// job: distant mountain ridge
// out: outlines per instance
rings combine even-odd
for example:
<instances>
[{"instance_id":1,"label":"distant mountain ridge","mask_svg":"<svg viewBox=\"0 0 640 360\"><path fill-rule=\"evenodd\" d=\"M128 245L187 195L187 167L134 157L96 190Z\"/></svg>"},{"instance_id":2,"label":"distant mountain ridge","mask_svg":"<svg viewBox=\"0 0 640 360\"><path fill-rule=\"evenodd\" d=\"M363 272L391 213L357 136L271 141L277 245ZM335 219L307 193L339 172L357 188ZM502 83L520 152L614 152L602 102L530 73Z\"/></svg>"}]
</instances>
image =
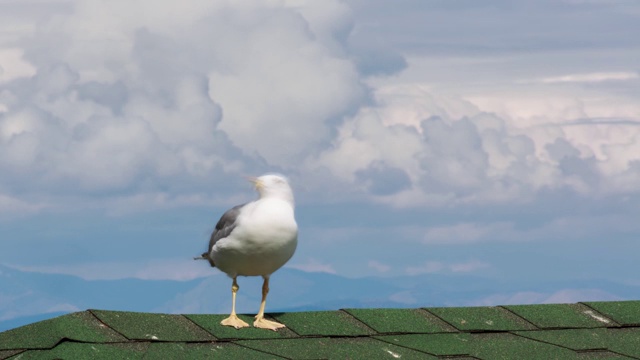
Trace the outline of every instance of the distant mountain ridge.
<instances>
[{"instance_id":1,"label":"distant mountain ridge","mask_svg":"<svg viewBox=\"0 0 640 360\"><path fill-rule=\"evenodd\" d=\"M387 308L518 304L548 302L569 302L603 300L640 299L640 287L605 281L562 281L523 285L521 281L500 281L468 275L431 274L393 278L372 277L353 279L326 273L314 273L285 268L273 274L267 308L269 312L331 310L346 308ZM227 313L231 306L231 280L223 274L213 271L211 276L187 281L126 279L110 280L86 280L75 276L21 271L0 264L0 331L20 326L70 312L88 309L101 309L129 311L175 313ZM261 277L238 278L240 288L237 301L238 313L257 313L260 301Z\"/></svg>"}]
</instances>

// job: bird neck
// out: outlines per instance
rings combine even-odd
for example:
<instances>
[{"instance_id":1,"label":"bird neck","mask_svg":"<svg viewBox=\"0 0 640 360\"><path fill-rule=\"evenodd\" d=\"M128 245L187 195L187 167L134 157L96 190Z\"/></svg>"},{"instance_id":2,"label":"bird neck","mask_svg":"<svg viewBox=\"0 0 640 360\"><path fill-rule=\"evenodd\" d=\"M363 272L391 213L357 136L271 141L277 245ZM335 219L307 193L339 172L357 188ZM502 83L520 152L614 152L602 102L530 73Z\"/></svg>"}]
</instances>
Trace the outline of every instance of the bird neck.
<instances>
[{"instance_id":1,"label":"bird neck","mask_svg":"<svg viewBox=\"0 0 640 360\"><path fill-rule=\"evenodd\" d=\"M294 198L292 193L288 192L277 192L273 193L261 193L260 195L260 199L276 199L287 202L288 203L293 207L294 207Z\"/></svg>"}]
</instances>

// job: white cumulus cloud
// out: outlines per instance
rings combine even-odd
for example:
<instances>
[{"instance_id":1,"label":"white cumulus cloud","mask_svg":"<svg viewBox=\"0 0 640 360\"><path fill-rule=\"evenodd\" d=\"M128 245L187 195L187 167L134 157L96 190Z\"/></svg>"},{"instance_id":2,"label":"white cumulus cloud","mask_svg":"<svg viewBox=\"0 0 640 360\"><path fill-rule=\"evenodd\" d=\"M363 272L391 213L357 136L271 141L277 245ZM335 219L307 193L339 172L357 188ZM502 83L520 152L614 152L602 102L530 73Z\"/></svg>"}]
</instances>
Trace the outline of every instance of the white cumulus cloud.
<instances>
[{"instance_id":1,"label":"white cumulus cloud","mask_svg":"<svg viewBox=\"0 0 640 360\"><path fill-rule=\"evenodd\" d=\"M323 193L323 199L364 199L396 207L448 206L464 204L527 203L543 191L572 191L587 197L640 191L640 108L627 87L610 92L610 82L634 85L638 80L637 72L626 70L562 70L550 74L522 59L502 56L436 57L391 47L392 37L372 42L371 23L361 21L371 14L358 3L335 0L314 4L295 1L192 1L188 7L145 1L125 5L116 2L78 1L39 9L38 16L8 7L29 26L18 28L15 22L3 23L17 31L0 43L0 59L3 70L0 86L0 189L7 195L34 206L51 198L88 197L124 213L127 202L136 210L159 203L199 204L214 197L211 192L226 193L225 203L236 196L234 184L239 176L273 170L286 172L310 192ZM506 75L474 77L504 67ZM431 5L422 5L416 11L431 15ZM452 8L436 8L441 15L450 17ZM513 70L523 61L527 76ZM541 15L549 4L536 6L536 15ZM526 85L517 81L523 78L538 79Z\"/></svg>"},{"instance_id":2,"label":"white cumulus cloud","mask_svg":"<svg viewBox=\"0 0 640 360\"><path fill-rule=\"evenodd\" d=\"M269 1L242 3L223 1L195 1L184 7L147 1L124 5L115 2L77 1L61 7L47 7L40 16L24 16L30 25L15 34L10 47L0 47L2 70L0 85L0 164L4 174L0 187L11 193L29 191L34 188L45 189L49 194L124 195L147 193L173 198L182 195L207 195L213 183L222 184L241 175L258 173L275 168L296 168L303 159L328 143L336 123L366 100L367 91L356 63L357 52L347 47L346 38L352 26L350 9L343 2L333 1L307 5L295 2Z\"/></svg>"}]
</instances>

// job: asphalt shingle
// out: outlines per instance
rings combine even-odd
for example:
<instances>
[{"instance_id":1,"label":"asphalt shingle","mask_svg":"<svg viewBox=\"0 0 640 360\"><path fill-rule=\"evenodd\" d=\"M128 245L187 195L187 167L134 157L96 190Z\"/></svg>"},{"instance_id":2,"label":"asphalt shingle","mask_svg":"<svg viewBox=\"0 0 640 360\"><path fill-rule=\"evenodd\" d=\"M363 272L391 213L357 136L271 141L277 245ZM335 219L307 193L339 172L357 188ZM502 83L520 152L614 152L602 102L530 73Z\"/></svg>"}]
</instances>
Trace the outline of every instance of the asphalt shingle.
<instances>
[{"instance_id":1,"label":"asphalt shingle","mask_svg":"<svg viewBox=\"0 0 640 360\"><path fill-rule=\"evenodd\" d=\"M375 332L343 311L322 311L318 312L285 313L273 314L278 321L284 323L293 331L297 334L303 336L362 336L375 334Z\"/></svg>"},{"instance_id":2,"label":"asphalt shingle","mask_svg":"<svg viewBox=\"0 0 640 360\"><path fill-rule=\"evenodd\" d=\"M533 325L503 308L497 307L451 307L449 308L427 308L426 310L450 324L461 331L500 331L529 330L536 329Z\"/></svg>"},{"instance_id":3,"label":"asphalt shingle","mask_svg":"<svg viewBox=\"0 0 640 360\"><path fill-rule=\"evenodd\" d=\"M576 359L585 360L608 359L640 359L640 301L625 302L456 308L401 309L352 309L333 311L267 314L288 327L277 332L252 328L235 329L222 326L219 322L227 315L175 315L93 310L70 314L0 333L0 359L120 359L180 359L184 358L251 359L429 359L443 358L461 360L540 359ZM240 315L249 324L253 319L250 315Z\"/></svg>"},{"instance_id":4,"label":"asphalt shingle","mask_svg":"<svg viewBox=\"0 0 640 360\"><path fill-rule=\"evenodd\" d=\"M455 328L429 313L421 309L346 309L347 312L379 333L429 333L452 332L458 331Z\"/></svg>"},{"instance_id":5,"label":"asphalt shingle","mask_svg":"<svg viewBox=\"0 0 640 360\"><path fill-rule=\"evenodd\" d=\"M14 355L24 352L24 350L0 350L0 359L5 359L9 358Z\"/></svg>"},{"instance_id":6,"label":"asphalt shingle","mask_svg":"<svg viewBox=\"0 0 640 360\"><path fill-rule=\"evenodd\" d=\"M470 356L470 345L471 335L467 333L448 333L446 334L416 334L398 335L376 336L375 338L389 343L421 351L430 354L440 356Z\"/></svg>"},{"instance_id":7,"label":"asphalt shingle","mask_svg":"<svg viewBox=\"0 0 640 360\"><path fill-rule=\"evenodd\" d=\"M611 320L601 315L597 314L590 308L581 304L546 304L542 305L519 305L503 306L508 310L526 319L537 327L546 329L557 328L591 328L602 327L615 324Z\"/></svg>"},{"instance_id":8,"label":"asphalt shingle","mask_svg":"<svg viewBox=\"0 0 640 360\"><path fill-rule=\"evenodd\" d=\"M94 359L101 360L124 359L135 360L143 358L145 351L149 346L149 343L117 343L113 344L85 343L81 343L66 341L49 350L31 350L17 355L10 359L22 360L59 359L90 360Z\"/></svg>"},{"instance_id":9,"label":"asphalt shingle","mask_svg":"<svg viewBox=\"0 0 640 360\"><path fill-rule=\"evenodd\" d=\"M630 328L626 329L610 329L611 343L606 345L608 349L614 352L633 357L640 358L640 328Z\"/></svg>"},{"instance_id":10,"label":"asphalt shingle","mask_svg":"<svg viewBox=\"0 0 640 360\"><path fill-rule=\"evenodd\" d=\"M537 360L565 360L578 359L578 354L574 351L558 346L517 336L510 333L506 333L492 334L486 333L484 334L475 334L471 335L471 355L483 359L506 360L518 359Z\"/></svg>"},{"instance_id":11,"label":"asphalt shingle","mask_svg":"<svg viewBox=\"0 0 640 360\"><path fill-rule=\"evenodd\" d=\"M433 356L417 351L369 338L331 338L324 337L316 338L244 341L239 341L238 344L255 349L272 353L291 359L361 359L365 360L376 359L437 359L437 357Z\"/></svg>"},{"instance_id":12,"label":"asphalt shingle","mask_svg":"<svg viewBox=\"0 0 640 360\"><path fill-rule=\"evenodd\" d=\"M630 360L635 358L633 358L607 351L589 351L585 352L579 352L579 359L582 360Z\"/></svg>"},{"instance_id":13,"label":"asphalt shingle","mask_svg":"<svg viewBox=\"0 0 640 360\"><path fill-rule=\"evenodd\" d=\"M521 331L515 332L516 335L539 341L553 344L569 348L575 350L599 350L606 349L610 340L610 336L607 328L600 328L596 329L573 329L555 330L533 331Z\"/></svg>"},{"instance_id":14,"label":"asphalt shingle","mask_svg":"<svg viewBox=\"0 0 640 360\"><path fill-rule=\"evenodd\" d=\"M179 315L159 314L95 310L90 311L105 324L122 334L130 340L178 341L210 341L215 340L212 334L205 331L183 316Z\"/></svg>"},{"instance_id":15,"label":"asphalt shingle","mask_svg":"<svg viewBox=\"0 0 640 360\"><path fill-rule=\"evenodd\" d=\"M144 355L143 359L157 359L170 360L174 359L178 360L185 359L210 359L223 360L227 359L232 360L240 359L253 360L282 359L281 357L259 351L255 351L232 343L207 343L201 344L179 343L152 343Z\"/></svg>"},{"instance_id":16,"label":"asphalt shingle","mask_svg":"<svg viewBox=\"0 0 640 360\"><path fill-rule=\"evenodd\" d=\"M616 301L614 302L585 302L586 305L618 323L619 324L625 326L636 326L640 325L640 301Z\"/></svg>"},{"instance_id":17,"label":"asphalt shingle","mask_svg":"<svg viewBox=\"0 0 640 360\"><path fill-rule=\"evenodd\" d=\"M120 342L127 340L111 328L105 326L88 311L84 311L65 315L51 319L35 323L0 333L0 350L17 349L44 349L51 348L63 339L87 342L99 343Z\"/></svg>"}]
</instances>

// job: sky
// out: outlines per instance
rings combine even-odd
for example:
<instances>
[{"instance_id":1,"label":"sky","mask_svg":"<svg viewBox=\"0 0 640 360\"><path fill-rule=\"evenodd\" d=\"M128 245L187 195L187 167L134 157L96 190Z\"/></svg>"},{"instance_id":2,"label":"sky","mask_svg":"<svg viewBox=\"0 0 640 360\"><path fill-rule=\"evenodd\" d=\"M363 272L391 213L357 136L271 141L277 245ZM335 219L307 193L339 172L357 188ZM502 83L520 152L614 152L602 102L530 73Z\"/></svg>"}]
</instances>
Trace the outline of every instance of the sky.
<instances>
[{"instance_id":1,"label":"sky","mask_svg":"<svg viewBox=\"0 0 640 360\"><path fill-rule=\"evenodd\" d=\"M205 250L211 230L225 209L257 197L246 177L277 171L289 177L296 196L296 215L300 229L298 251L287 267L348 277L427 277L431 274L472 275L485 278L519 280L523 285L555 280L605 280L639 286L640 220L640 3L634 0L551 0L493 1L457 0L193 1L184 2L68 0L0 0L0 264L23 270L77 275L86 279L195 279L215 273L206 263L190 260ZM581 293L572 293L568 301L580 301Z\"/></svg>"}]
</instances>

